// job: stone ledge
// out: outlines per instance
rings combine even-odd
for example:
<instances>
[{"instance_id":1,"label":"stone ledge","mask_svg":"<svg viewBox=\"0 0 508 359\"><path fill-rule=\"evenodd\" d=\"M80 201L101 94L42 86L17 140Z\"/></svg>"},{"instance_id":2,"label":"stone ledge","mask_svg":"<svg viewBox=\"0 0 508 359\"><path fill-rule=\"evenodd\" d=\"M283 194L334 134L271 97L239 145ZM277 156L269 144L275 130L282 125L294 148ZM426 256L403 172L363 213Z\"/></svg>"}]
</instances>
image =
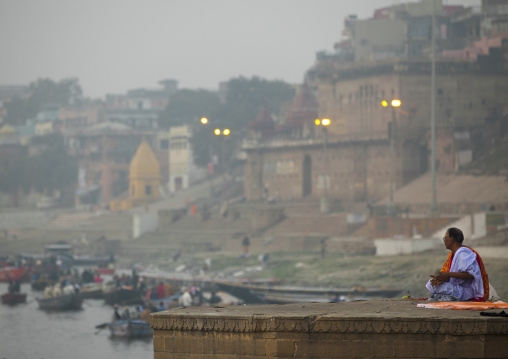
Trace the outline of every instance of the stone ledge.
<instances>
[{"instance_id":1,"label":"stone ledge","mask_svg":"<svg viewBox=\"0 0 508 359\"><path fill-rule=\"evenodd\" d=\"M470 335L508 335L508 321L504 318L480 316L479 311L446 310L417 308L415 303L407 300L372 300L370 301L330 303L314 303L279 305L258 305L246 306L179 308L157 313L151 314L151 325L154 330L249 333L264 332L292 333L385 334L431 334Z\"/></svg>"}]
</instances>

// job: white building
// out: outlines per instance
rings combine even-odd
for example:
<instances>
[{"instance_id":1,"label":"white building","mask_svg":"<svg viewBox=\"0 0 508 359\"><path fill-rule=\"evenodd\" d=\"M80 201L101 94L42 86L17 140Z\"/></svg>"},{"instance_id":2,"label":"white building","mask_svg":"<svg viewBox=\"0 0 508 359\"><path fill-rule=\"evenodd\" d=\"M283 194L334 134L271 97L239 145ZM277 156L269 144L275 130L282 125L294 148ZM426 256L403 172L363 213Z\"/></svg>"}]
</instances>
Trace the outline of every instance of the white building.
<instances>
[{"instance_id":1,"label":"white building","mask_svg":"<svg viewBox=\"0 0 508 359\"><path fill-rule=\"evenodd\" d=\"M192 129L188 126L179 126L175 127L171 127L169 131L169 189L171 193L173 193L186 188L200 180L205 178L206 174L205 169L199 168L194 164L193 153L190 141L192 134Z\"/></svg>"}]
</instances>

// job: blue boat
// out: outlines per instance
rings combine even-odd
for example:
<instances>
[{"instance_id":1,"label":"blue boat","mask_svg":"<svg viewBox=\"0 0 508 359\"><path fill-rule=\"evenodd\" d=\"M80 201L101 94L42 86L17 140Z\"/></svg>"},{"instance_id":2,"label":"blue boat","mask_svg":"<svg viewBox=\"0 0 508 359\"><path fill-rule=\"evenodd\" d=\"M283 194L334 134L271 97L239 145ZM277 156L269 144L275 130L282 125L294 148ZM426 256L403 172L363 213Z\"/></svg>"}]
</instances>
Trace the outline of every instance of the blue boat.
<instances>
[{"instance_id":1,"label":"blue boat","mask_svg":"<svg viewBox=\"0 0 508 359\"><path fill-rule=\"evenodd\" d=\"M130 320L119 320L109 324L110 333L113 337L134 338L139 338L151 336L154 334L150 326L149 322L142 320L132 319Z\"/></svg>"}]
</instances>

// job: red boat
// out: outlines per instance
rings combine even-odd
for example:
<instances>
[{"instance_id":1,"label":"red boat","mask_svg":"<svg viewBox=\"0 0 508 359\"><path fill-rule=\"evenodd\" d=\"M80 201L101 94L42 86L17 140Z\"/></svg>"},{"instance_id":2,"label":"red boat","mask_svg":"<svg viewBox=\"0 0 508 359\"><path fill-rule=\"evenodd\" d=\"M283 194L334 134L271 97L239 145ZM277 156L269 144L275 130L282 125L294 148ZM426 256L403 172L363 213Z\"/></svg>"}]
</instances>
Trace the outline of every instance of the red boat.
<instances>
[{"instance_id":1,"label":"red boat","mask_svg":"<svg viewBox=\"0 0 508 359\"><path fill-rule=\"evenodd\" d=\"M3 304L13 305L21 303L26 303L26 298L27 294L25 293L7 293L3 295L2 294L1 299Z\"/></svg>"},{"instance_id":2,"label":"red boat","mask_svg":"<svg viewBox=\"0 0 508 359\"><path fill-rule=\"evenodd\" d=\"M21 280L27 271L27 267L7 267L3 268L0 268L0 282L6 283L10 281L8 280L15 281Z\"/></svg>"},{"instance_id":3,"label":"red boat","mask_svg":"<svg viewBox=\"0 0 508 359\"><path fill-rule=\"evenodd\" d=\"M96 268L97 273L103 275L113 275L115 273L115 269L114 267L112 268Z\"/></svg>"}]
</instances>

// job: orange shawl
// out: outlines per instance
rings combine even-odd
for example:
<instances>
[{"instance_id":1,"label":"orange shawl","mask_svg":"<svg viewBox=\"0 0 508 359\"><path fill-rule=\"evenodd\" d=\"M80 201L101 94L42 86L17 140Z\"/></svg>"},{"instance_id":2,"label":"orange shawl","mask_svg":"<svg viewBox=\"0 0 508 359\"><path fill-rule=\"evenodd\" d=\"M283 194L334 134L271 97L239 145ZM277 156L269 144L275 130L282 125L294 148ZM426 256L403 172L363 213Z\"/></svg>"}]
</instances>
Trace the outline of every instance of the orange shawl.
<instances>
[{"instance_id":1,"label":"orange shawl","mask_svg":"<svg viewBox=\"0 0 508 359\"><path fill-rule=\"evenodd\" d=\"M489 283L488 276L486 271L482 260L480 256L476 251L469 247L463 246L474 252L481 271L481 275L483 284L484 294L483 298L476 299L480 301L485 301L489 300ZM450 251L448 257L441 270L441 272L449 272L452 264L453 256L453 252Z\"/></svg>"}]
</instances>

